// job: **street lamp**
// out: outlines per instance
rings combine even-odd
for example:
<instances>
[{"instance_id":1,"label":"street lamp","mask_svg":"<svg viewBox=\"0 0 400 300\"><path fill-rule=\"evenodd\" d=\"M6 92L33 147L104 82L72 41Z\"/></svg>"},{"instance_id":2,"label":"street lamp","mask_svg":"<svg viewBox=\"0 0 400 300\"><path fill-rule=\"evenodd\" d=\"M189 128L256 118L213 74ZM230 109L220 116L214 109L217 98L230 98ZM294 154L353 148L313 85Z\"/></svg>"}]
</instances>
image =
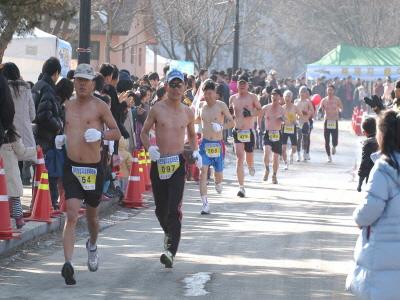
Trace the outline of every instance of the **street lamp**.
<instances>
[{"instance_id":1,"label":"street lamp","mask_svg":"<svg viewBox=\"0 0 400 300\"><path fill-rule=\"evenodd\" d=\"M90 64L90 42L91 20L91 0L80 0L79 28L79 43L77 51L78 53L78 64L83 63Z\"/></svg>"},{"instance_id":2,"label":"street lamp","mask_svg":"<svg viewBox=\"0 0 400 300\"><path fill-rule=\"evenodd\" d=\"M233 54L233 70L231 71L235 72L238 69L239 65L239 0L236 0L236 8L235 12L236 16L235 16L234 35Z\"/></svg>"}]
</instances>

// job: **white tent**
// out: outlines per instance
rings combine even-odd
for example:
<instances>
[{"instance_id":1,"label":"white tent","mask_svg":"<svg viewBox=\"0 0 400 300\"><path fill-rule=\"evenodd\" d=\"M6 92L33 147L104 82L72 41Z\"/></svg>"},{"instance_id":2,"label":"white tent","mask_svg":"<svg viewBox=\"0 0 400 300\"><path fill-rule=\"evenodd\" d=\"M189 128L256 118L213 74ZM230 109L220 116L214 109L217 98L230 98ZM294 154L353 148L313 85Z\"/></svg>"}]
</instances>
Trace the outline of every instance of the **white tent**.
<instances>
[{"instance_id":1,"label":"white tent","mask_svg":"<svg viewBox=\"0 0 400 300\"><path fill-rule=\"evenodd\" d=\"M14 62L19 68L22 76L24 80L29 81L36 82L41 71L43 64L49 57L53 56L59 58L62 66L61 76L65 77L70 68L72 53L72 48L70 44L54 35L45 32L39 29L35 28L31 34L19 36L15 35L5 51L3 58L3 62Z\"/></svg>"}]
</instances>

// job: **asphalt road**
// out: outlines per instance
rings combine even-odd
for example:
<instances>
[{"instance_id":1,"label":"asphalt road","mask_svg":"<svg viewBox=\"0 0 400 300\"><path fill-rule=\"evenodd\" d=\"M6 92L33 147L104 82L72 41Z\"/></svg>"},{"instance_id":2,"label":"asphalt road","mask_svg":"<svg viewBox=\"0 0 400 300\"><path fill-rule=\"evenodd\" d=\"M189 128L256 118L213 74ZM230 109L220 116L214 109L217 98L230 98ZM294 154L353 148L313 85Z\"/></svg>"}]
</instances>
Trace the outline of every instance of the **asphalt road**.
<instances>
[{"instance_id":1,"label":"asphalt road","mask_svg":"<svg viewBox=\"0 0 400 300\"><path fill-rule=\"evenodd\" d=\"M73 262L75 266L77 285L72 287L65 286L59 272L64 261L59 241L44 241L41 247L34 247L11 259L0 261L0 299L183 299L195 297L201 299L352 299L344 290L346 274L351 265L352 253L356 238L357 230L351 218L352 211L362 195L355 191L354 166L360 150L359 139L348 130L349 124L345 123L340 126L346 129L340 133L340 144L333 163L327 164L324 152L322 131L318 123L312 135L311 162L294 163L288 171L280 170L278 175L279 185L262 182L263 170L261 151L256 151L256 175L246 183L247 198L242 199L235 196L238 188L234 174L234 161L231 156L227 158L224 190L221 195L216 194L212 184L208 187L212 214L208 216L200 216L201 205L197 184L187 182L184 200L184 218L181 244L172 270L164 269L158 260L163 246L163 234L154 215L154 206L134 215L123 209L114 216L114 222L101 232L99 241L100 267L97 273L90 273L86 266L85 234L81 234L77 245Z\"/></svg>"}]
</instances>

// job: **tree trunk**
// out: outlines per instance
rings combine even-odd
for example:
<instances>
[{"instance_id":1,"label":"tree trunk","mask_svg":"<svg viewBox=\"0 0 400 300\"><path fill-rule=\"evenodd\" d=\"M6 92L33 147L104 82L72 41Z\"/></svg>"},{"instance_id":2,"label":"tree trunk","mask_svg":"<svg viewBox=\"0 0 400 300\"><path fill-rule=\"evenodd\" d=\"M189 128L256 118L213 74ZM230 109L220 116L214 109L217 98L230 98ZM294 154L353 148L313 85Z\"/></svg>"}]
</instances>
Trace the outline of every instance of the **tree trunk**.
<instances>
[{"instance_id":1,"label":"tree trunk","mask_svg":"<svg viewBox=\"0 0 400 300\"><path fill-rule=\"evenodd\" d=\"M112 14L113 14L112 8L110 3L109 2L107 9L107 22L106 33L105 52L105 63L111 63L111 53L112 44L113 24Z\"/></svg>"},{"instance_id":2,"label":"tree trunk","mask_svg":"<svg viewBox=\"0 0 400 300\"><path fill-rule=\"evenodd\" d=\"M14 19L9 21L8 23L2 32L0 36L0 63L1 63L3 59L4 53L8 45L12 39L14 33L18 25L19 21Z\"/></svg>"}]
</instances>

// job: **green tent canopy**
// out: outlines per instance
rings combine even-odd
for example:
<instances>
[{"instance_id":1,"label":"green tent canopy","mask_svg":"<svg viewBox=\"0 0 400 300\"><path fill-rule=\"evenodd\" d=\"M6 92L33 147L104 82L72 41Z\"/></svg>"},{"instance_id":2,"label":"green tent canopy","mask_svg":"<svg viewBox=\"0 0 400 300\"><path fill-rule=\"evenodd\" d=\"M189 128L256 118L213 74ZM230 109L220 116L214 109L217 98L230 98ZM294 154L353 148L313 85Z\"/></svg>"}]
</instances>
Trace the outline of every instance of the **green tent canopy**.
<instances>
[{"instance_id":1,"label":"green tent canopy","mask_svg":"<svg viewBox=\"0 0 400 300\"><path fill-rule=\"evenodd\" d=\"M390 76L396 78L400 76L400 46L383 48L376 48L356 47L348 45L339 45L334 49L332 50L316 62L307 65L307 77L310 79L314 79L323 76L327 78L354 76L366 80L374 80L380 77Z\"/></svg>"}]
</instances>

